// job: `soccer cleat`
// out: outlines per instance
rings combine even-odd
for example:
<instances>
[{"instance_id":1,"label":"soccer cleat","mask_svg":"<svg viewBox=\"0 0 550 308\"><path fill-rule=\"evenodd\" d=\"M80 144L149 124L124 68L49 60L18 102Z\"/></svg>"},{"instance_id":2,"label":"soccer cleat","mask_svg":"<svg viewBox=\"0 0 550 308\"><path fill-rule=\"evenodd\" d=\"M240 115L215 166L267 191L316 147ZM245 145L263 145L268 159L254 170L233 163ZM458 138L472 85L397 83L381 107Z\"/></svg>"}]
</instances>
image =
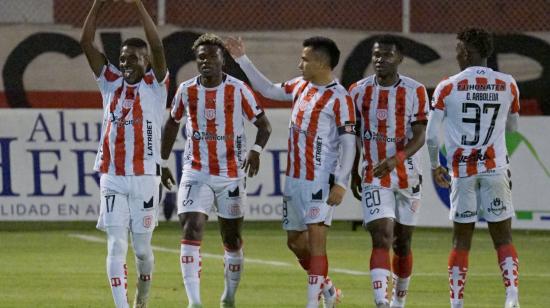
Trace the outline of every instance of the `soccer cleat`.
<instances>
[{"instance_id":1,"label":"soccer cleat","mask_svg":"<svg viewBox=\"0 0 550 308\"><path fill-rule=\"evenodd\" d=\"M332 295L333 296L327 297L323 295L323 307L326 308L333 308L337 306L337 304L341 303L343 296L341 289L334 287L334 291Z\"/></svg>"},{"instance_id":2,"label":"soccer cleat","mask_svg":"<svg viewBox=\"0 0 550 308\"><path fill-rule=\"evenodd\" d=\"M235 308L235 304L234 301L226 301L228 300L224 301L222 300L220 303L220 308Z\"/></svg>"},{"instance_id":3,"label":"soccer cleat","mask_svg":"<svg viewBox=\"0 0 550 308\"><path fill-rule=\"evenodd\" d=\"M504 307L507 308L520 308L520 305L518 300L516 299L507 299Z\"/></svg>"},{"instance_id":4,"label":"soccer cleat","mask_svg":"<svg viewBox=\"0 0 550 308\"><path fill-rule=\"evenodd\" d=\"M376 308L390 308L389 303L376 303Z\"/></svg>"},{"instance_id":5,"label":"soccer cleat","mask_svg":"<svg viewBox=\"0 0 550 308\"><path fill-rule=\"evenodd\" d=\"M187 308L202 308L204 307L200 304L189 304Z\"/></svg>"},{"instance_id":6,"label":"soccer cleat","mask_svg":"<svg viewBox=\"0 0 550 308\"><path fill-rule=\"evenodd\" d=\"M141 298L139 298L137 292L134 301L133 308L147 308L147 299Z\"/></svg>"}]
</instances>

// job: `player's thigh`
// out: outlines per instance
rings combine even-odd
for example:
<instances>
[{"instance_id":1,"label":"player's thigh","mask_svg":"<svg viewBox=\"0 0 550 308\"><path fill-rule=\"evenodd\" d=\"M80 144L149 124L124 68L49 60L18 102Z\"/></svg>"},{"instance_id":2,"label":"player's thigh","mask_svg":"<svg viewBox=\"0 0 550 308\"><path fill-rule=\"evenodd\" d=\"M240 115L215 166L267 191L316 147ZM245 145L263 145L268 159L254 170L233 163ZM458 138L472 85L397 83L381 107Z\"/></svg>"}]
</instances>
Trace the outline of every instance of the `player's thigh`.
<instances>
[{"instance_id":1,"label":"player's thigh","mask_svg":"<svg viewBox=\"0 0 550 308\"><path fill-rule=\"evenodd\" d=\"M184 213L197 212L202 213L208 216L211 211L212 213L212 208L215 198L214 192L208 184L203 181L195 179L191 176L186 176L184 175L181 180L178 190L177 199L177 214L179 215Z\"/></svg>"},{"instance_id":2,"label":"player's thigh","mask_svg":"<svg viewBox=\"0 0 550 308\"><path fill-rule=\"evenodd\" d=\"M451 188L450 197L451 209L448 218L458 223L471 223L477 221L478 213L478 180L476 176L472 176L468 177L458 178L453 177L451 181Z\"/></svg>"},{"instance_id":3,"label":"player's thigh","mask_svg":"<svg viewBox=\"0 0 550 308\"><path fill-rule=\"evenodd\" d=\"M479 193L480 197L480 205L483 211L483 217L490 222L497 222L505 220L514 216L514 209L512 201L511 188L510 180L506 170L499 170L494 173L481 176L480 181Z\"/></svg>"},{"instance_id":4,"label":"player's thigh","mask_svg":"<svg viewBox=\"0 0 550 308\"><path fill-rule=\"evenodd\" d=\"M140 176L134 176L130 178L132 190L129 197L129 202L131 225L131 229L133 233L148 233L154 230L158 223L158 213L160 198L160 176L150 175L144 175Z\"/></svg>"},{"instance_id":5,"label":"player's thigh","mask_svg":"<svg viewBox=\"0 0 550 308\"><path fill-rule=\"evenodd\" d=\"M212 179L210 184L214 191L218 217L229 219L236 219L244 217L244 208L247 199L246 195L245 182L245 178L237 179L226 179L217 177Z\"/></svg>"},{"instance_id":6,"label":"player's thigh","mask_svg":"<svg viewBox=\"0 0 550 308\"><path fill-rule=\"evenodd\" d=\"M301 200L301 196L300 192L303 184L301 181L288 177L286 177L283 195L283 205L282 226L284 230L291 231L296 231L300 232L308 229L304 221L305 213L305 206Z\"/></svg>"},{"instance_id":7,"label":"player's thigh","mask_svg":"<svg viewBox=\"0 0 550 308\"><path fill-rule=\"evenodd\" d=\"M395 194L396 206L396 221L403 225L410 226L416 226L420 212L421 202L421 185L413 187L409 187L405 189L398 189Z\"/></svg>"},{"instance_id":8,"label":"player's thigh","mask_svg":"<svg viewBox=\"0 0 550 308\"><path fill-rule=\"evenodd\" d=\"M385 218L396 218L395 208L396 204L395 195L393 189L373 185L363 184L362 187L362 194L361 205L363 213L363 222L365 226L369 223L375 220Z\"/></svg>"},{"instance_id":9,"label":"player's thigh","mask_svg":"<svg viewBox=\"0 0 550 308\"><path fill-rule=\"evenodd\" d=\"M104 230L108 227L122 227L129 228L130 216L129 203L127 191L126 178L107 174L103 174L100 179L100 212L97 225L97 229Z\"/></svg>"}]
</instances>

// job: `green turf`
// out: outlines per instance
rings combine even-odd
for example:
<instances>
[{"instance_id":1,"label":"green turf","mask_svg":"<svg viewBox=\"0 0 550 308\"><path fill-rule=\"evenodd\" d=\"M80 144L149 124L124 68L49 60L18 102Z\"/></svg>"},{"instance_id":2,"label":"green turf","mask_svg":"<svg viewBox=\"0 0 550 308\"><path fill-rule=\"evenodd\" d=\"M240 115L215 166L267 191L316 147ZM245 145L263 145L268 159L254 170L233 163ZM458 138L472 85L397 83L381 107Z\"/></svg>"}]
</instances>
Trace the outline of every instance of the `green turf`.
<instances>
[{"instance_id":1,"label":"green turf","mask_svg":"<svg viewBox=\"0 0 550 308\"><path fill-rule=\"evenodd\" d=\"M103 240L104 233L94 230L94 223L16 223L0 222L0 307L114 307L105 272L106 245L69 236L73 234L93 236ZM286 247L284 234L277 223L247 222L245 226L245 256L258 262L247 262L237 297L238 307L305 307L306 277ZM414 259L414 271L407 307L448 307L447 259L450 243L450 229L417 229L413 243ZM520 258L520 296L522 307L550 307L550 294L546 291L550 284L550 269L546 266L550 258L550 232L515 231L514 239ZM163 223L154 233L154 245L169 251L155 251L156 267L151 298L149 307L186 307L186 300L179 267L179 227L174 223ZM484 230L477 230L470 258L470 267L465 296L466 307L503 307L504 292L493 248L488 233ZM336 223L330 232L328 245L330 268L368 273L370 239L364 230L352 231L350 223ZM223 284L222 250L217 224L209 224L201 251L214 256L203 257L202 296L205 307L217 307ZM343 289L345 297L341 307L373 307L369 276L332 271L330 275L336 284ZM135 291L135 271L133 256L129 252L129 298L132 299ZM260 264L261 261L277 261L285 263L279 266Z\"/></svg>"}]
</instances>

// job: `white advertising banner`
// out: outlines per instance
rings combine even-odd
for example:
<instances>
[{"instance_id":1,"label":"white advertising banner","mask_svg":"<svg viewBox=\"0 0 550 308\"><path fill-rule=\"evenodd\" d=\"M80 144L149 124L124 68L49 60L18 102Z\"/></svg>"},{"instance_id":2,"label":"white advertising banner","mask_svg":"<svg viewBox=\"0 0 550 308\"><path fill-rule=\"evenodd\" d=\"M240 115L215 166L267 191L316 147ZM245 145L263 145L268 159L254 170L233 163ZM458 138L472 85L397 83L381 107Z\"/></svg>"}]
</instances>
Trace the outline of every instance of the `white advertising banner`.
<instances>
[{"instance_id":1,"label":"white advertising banner","mask_svg":"<svg viewBox=\"0 0 550 308\"><path fill-rule=\"evenodd\" d=\"M0 221L15 220L96 220L99 212L99 177L92 169L101 129L100 121L101 113L99 109L62 110L48 109L3 109L0 115ZM521 119L519 132L507 136L513 183L513 198L516 211L514 227L530 229L550 229L550 147L546 133L550 131L550 121L544 117L525 117ZM286 163L286 152L289 109L267 109L266 112L273 126L272 136L261 157L261 168L258 176L247 181L248 203L245 212L247 220L279 220L282 214L282 193ZM426 149L421 149L424 153L423 167L424 173L423 196L419 226L451 226L448 216L448 192L436 189L431 179ZM335 211L335 220L362 220L361 206L348 190L344 202ZM180 133L170 158L170 166L179 181L185 141ZM248 140L254 140L255 126L248 125Z\"/></svg>"}]
</instances>

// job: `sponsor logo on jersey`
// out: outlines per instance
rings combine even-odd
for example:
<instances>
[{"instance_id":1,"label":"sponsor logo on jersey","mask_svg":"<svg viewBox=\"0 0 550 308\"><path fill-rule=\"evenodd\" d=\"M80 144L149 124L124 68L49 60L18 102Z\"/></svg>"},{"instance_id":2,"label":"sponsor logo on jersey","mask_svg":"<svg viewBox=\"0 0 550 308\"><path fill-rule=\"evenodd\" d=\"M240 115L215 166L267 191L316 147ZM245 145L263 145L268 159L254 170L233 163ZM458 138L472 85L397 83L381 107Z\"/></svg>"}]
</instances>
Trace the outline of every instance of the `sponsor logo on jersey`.
<instances>
[{"instance_id":1,"label":"sponsor logo on jersey","mask_svg":"<svg viewBox=\"0 0 550 308\"><path fill-rule=\"evenodd\" d=\"M153 125L152 121L146 120L146 124L147 144L147 155L149 156L153 156Z\"/></svg>"},{"instance_id":2,"label":"sponsor logo on jersey","mask_svg":"<svg viewBox=\"0 0 550 308\"><path fill-rule=\"evenodd\" d=\"M506 89L506 84L457 84L457 90L460 91L505 91Z\"/></svg>"},{"instance_id":3,"label":"sponsor logo on jersey","mask_svg":"<svg viewBox=\"0 0 550 308\"><path fill-rule=\"evenodd\" d=\"M488 158L486 153L482 153L479 150L476 156L465 155L461 155L459 161L459 163L466 163L469 161L473 159L473 160L482 162L486 160Z\"/></svg>"},{"instance_id":4,"label":"sponsor logo on jersey","mask_svg":"<svg viewBox=\"0 0 550 308\"><path fill-rule=\"evenodd\" d=\"M315 143L315 163L318 167L319 166L321 165L322 157L322 150L323 140L321 137L317 136Z\"/></svg>"},{"instance_id":5,"label":"sponsor logo on jersey","mask_svg":"<svg viewBox=\"0 0 550 308\"><path fill-rule=\"evenodd\" d=\"M506 207L501 199L497 197L491 202L490 206L487 210L487 211L496 215L497 216L501 215L502 213L506 211L507 208Z\"/></svg>"},{"instance_id":6,"label":"sponsor logo on jersey","mask_svg":"<svg viewBox=\"0 0 550 308\"><path fill-rule=\"evenodd\" d=\"M221 141L232 140L234 139L234 135L219 135L206 132L193 131L193 133L192 138L196 140L217 141Z\"/></svg>"},{"instance_id":7,"label":"sponsor logo on jersey","mask_svg":"<svg viewBox=\"0 0 550 308\"><path fill-rule=\"evenodd\" d=\"M455 215L455 217L462 218L466 218L473 217L477 215L477 211L470 211L468 210L461 213L456 212Z\"/></svg>"},{"instance_id":8,"label":"sponsor logo on jersey","mask_svg":"<svg viewBox=\"0 0 550 308\"><path fill-rule=\"evenodd\" d=\"M393 137L389 137L378 132L372 132L368 130L365 130L363 134L363 138L366 140L372 140L378 142L389 142L393 143L398 142L402 142L404 139L404 137L398 138Z\"/></svg>"},{"instance_id":9,"label":"sponsor logo on jersey","mask_svg":"<svg viewBox=\"0 0 550 308\"><path fill-rule=\"evenodd\" d=\"M134 99L124 99L122 105L122 107L126 109L130 109L133 105L135 101Z\"/></svg>"}]
</instances>

